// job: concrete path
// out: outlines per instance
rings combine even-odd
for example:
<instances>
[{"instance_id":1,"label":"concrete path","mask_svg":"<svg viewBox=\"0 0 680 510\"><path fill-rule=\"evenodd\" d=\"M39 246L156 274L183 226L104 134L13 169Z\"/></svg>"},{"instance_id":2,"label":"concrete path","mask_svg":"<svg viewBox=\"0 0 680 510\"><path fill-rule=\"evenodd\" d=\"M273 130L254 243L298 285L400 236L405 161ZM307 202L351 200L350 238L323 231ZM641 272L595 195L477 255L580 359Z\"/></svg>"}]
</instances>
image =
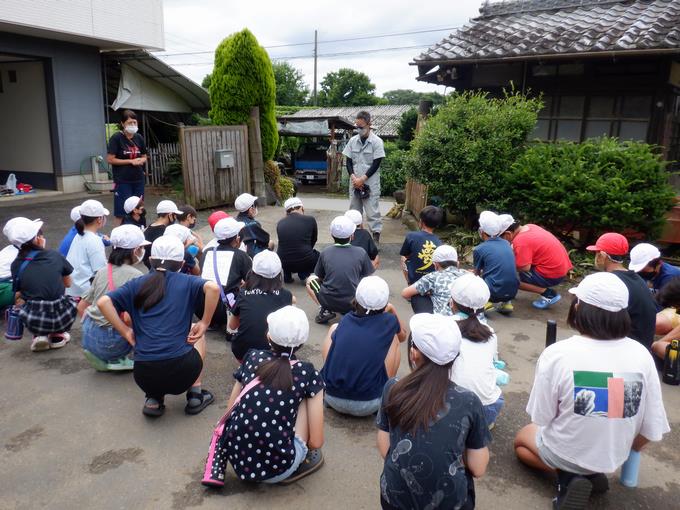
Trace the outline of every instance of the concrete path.
<instances>
[{"instance_id":1,"label":"concrete path","mask_svg":"<svg viewBox=\"0 0 680 510\"><path fill-rule=\"evenodd\" d=\"M30 353L27 333L23 341L0 344L0 509L149 509L166 508L239 509L270 508L295 509L378 508L381 461L374 447L376 430L371 419L352 419L326 411L326 464L317 474L285 488L245 484L230 476L223 491L205 490L199 482L212 427L225 409L236 365L228 347L218 333L210 333L204 385L217 395L217 403L195 418L183 415L184 397L168 397L165 417L151 422L141 414L143 396L129 374L95 373L80 352L80 325L75 325L72 343L62 350L43 353ZM507 362L512 381L504 390L506 405L494 431L488 475L477 483L478 509L550 509L551 481L524 468L515 459L512 448L514 433L529 420L524 410L532 382L535 362L543 347L546 319L557 319L560 339L570 334L565 324L567 300L545 313L530 307L531 296L519 294L512 318L493 316L491 323L498 333L501 357ZM643 455L639 489L624 489L613 476L610 493L592 500L594 509L669 509L679 507L680 485L676 476L680 463L680 389L663 385L664 399L673 431L662 444L652 445ZM398 262L398 253L405 231L400 221L386 220L382 241L382 266L378 273L390 283L392 301L404 319L410 317L410 307L398 296L404 284ZM13 215L44 218L49 246L56 247L69 226L68 212L77 201L33 205L26 199L12 208L0 208L0 225ZM329 243L328 226L334 216L346 209L347 200L317 195L302 195L308 214L315 215L320 225L320 244ZM320 346L327 329L312 322L310 340L299 354L321 367ZM311 321L317 311L298 282L288 286ZM282 208L264 207L259 218L271 233L283 213ZM201 212L200 232L208 235L205 219L210 211ZM406 349L403 345L401 373L406 373ZM158 198L149 197L148 210L153 211ZM111 196L105 195L102 200L111 209Z\"/></svg>"}]
</instances>

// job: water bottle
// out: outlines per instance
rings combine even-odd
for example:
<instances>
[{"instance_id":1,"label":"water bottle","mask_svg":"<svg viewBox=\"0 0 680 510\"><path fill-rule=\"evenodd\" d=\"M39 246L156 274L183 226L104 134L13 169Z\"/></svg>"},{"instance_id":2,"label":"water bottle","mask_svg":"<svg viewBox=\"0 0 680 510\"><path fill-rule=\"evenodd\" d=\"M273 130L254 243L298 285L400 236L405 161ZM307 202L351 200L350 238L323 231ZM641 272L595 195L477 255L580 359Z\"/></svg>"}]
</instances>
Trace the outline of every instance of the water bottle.
<instances>
[{"instance_id":1,"label":"water bottle","mask_svg":"<svg viewBox=\"0 0 680 510\"><path fill-rule=\"evenodd\" d=\"M503 386L507 385L510 381L510 375L506 372L502 370L496 369L495 368L496 378L496 382L497 386Z\"/></svg>"},{"instance_id":2,"label":"water bottle","mask_svg":"<svg viewBox=\"0 0 680 510\"><path fill-rule=\"evenodd\" d=\"M637 487L641 455L640 451L631 450L628 458L621 467L620 482L624 486L633 488Z\"/></svg>"},{"instance_id":3,"label":"water bottle","mask_svg":"<svg viewBox=\"0 0 680 510\"><path fill-rule=\"evenodd\" d=\"M494 360L493 364L496 369L503 370L506 366L506 365L505 361L498 359L496 360Z\"/></svg>"},{"instance_id":4,"label":"water bottle","mask_svg":"<svg viewBox=\"0 0 680 510\"><path fill-rule=\"evenodd\" d=\"M670 342L671 343L667 346L665 355L662 376L663 382L670 385L676 385L680 384L680 351L679 340L675 339Z\"/></svg>"},{"instance_id":5,"label":"water bottle","mask_svg":"<svg viewBox=\"0 0 680 510\"><path fill-rule=\"evenodd\" d=\"M198 255L199 251L199 250L198 246L194 245L190 245L187 249L188 252L192 257L196 257Z\"/></svg>"},{"instance_id":6,"label":"water bottle","mask_svg":"<svg viewBox=\"0 0 680 510\"><path fill-rule=\"evenodd\" d=\"M545 346L546 348L555 343L556 341L557 330L557 326L556 321L552 320L548 320L546 327L546 337Z\"/></svg>"},{"instance_id":7,"label":"water bottle","mask_svg":"<svg viewBox=\"0 0 680 510\"><path fill-rule=\"evenodd\" d=\"M5 338L15 341L23 338L24 326L19 316L19 308L15 306L12 306L5 311L6 327Z\"/></svg>"}]
</instances>

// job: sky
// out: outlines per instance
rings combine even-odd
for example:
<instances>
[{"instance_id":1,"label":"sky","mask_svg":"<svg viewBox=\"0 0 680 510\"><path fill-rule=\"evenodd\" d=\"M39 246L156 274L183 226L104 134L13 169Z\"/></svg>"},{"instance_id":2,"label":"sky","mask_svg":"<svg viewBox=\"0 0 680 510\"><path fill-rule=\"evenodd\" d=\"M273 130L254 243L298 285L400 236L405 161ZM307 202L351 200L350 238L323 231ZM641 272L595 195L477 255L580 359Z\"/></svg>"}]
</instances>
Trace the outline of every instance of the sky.
<instances>
[{"instance_id":1,"label":"sky","mask_svg":"<svg viewBox=\"0 0 680 510\"><path fill-rule=\"evenodd\" d=\"M420 2L401 0L372 0L368 2L327 3L304 0L253 0L247 1L221 0L164 0L165 51L156 53L179 71L199 83L212 69L214 50L221 40L232 33L246 28L250 29L273 60L285 60L303 72L311 91L313 82L313 52L314 30L318 30L318 83L329 72L347 67L366 73L374 84L378 95L392 89L407 89L444 92L444 87L415 81L417 70L408 64L419 54L477 15L483 0L424 0ZM339 39L356 39L360 40L333 42Z\"/></svg>"}]
</instances>

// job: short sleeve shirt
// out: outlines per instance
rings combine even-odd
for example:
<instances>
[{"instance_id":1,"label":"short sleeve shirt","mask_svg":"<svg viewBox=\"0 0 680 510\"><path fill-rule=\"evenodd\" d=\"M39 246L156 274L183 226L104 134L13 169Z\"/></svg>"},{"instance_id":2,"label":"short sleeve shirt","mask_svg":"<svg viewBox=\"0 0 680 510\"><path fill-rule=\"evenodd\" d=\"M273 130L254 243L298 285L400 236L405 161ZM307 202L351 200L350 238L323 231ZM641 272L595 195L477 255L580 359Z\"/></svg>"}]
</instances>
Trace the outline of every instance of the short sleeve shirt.
<instances>
[{"instance_id":1,"label":"short sleeve shirt","mask_svg":"<svg viewBox=\"0 0 680 510\"><path fill-rule=\"evenodd\" d=\"M18 249L12 245L8 245L0 251L0 280L6 280L11 279L11 266L18 254Z\"/></svg>"},{"instance_id":2,"label":"short sleeve shirt","mask_svg":"<svg viewBox=\"0 0 680 510\"><path fill-rule=\"evenodd\" d=\"M214 248L206 250L203 261L202 274L202 278L212 281L217 282L218 278L220 283L225 291L232 291L239 288L243 280L245 280L252 267L252 260L245 252L233 247L219 244ZM214 267L217 266L217 274Z\"/></svg>"},{"instance_id":3,"label":"short sleeve shirt","mask_svg":"<svg viewBox=\"0 0 680 510\"><path fill-rule=\"evenodd\" d=\"M384 144L381 138L371 131L369 135L364 142L359 135L354 135L348 142L343 151L344 156L352 159L354 174L358 176L365 175L375 159L384 158L385 156ZM377 172L367 180L369 186L375 182L379 182L379 172Z\"/></svg>"},{"instance_id":4,"label":"short sleeve shirt","mask_svg":"<svg viewBox=\"0 0 680 510\"><path fill-rule=\"evenodd\" d=\"M381 495L389 504L399 509L430 508L434 500L438 502L437 508L459 508L467 499L468 493L473 486L472 478L466 474L463 456L466 449L480 449L487 446L491 440L482 405L478 397L472 392L451 383L447 392L444 406L426 432L420 429L415 435L404 431L390 423L384 409L396 379L391 379L385 386L382 398L383 403L377 417L377 427L390 435L390 445L386 456L380 481Z\"/></svg>"},{"instance_id":5,"label":"short sleeve shirt","mask_svg":"<svg viewBox=\"0 0 680 510\"><path fill-rule=\"evenodd\" d=\"M121 132L116 132L111 137L108 144L107 153L114 155L117 159L126 160L132 160L147 154L147 148L143 137L137 133L130 140ZM136 183L144 180L144 166L136 166L130 164L126 165L113 165L113 177L115 183Z\"/></svg>"},{"instance_id":6,"label":"short sleeve shirt","mask_svg":"<svg viewBox=\"0 0 680 510\"><path fill-rule=\"evenodd\" d=\"M330 246L322 251L314 271L322 280L321 288L319 292L322 296L325 303L334 311L345 313L349 310L351 302L354 297L356 288L363 277L370 275L374 272L374 268L367 254L363 249L348 244Z\"/></svg>"},{"instance_id":7,"label":"short sleeve shirt","mask_svg":"<svg viewBox=\"0 0 680 510\"><path fill-rule=\"evenodd\" d=\"M512 245L515 256L517 268L529 265L545 278L557 279L565 277L572 268L568 253L560 241L551 233L539 226L527 223L525 231L520 231L513 240Z\"/></svg>"},{"instance_id":8,"label":"short sleeve shirt","mask_svg":"<svg viewBox=\"0 0 680 510\"><path fill-rule=\"evenodd\" d=\"M496 237L488 239L474 248L473 253L473 265L487 284L491 293L491 297L505 301L512 299L517 293L519 286L514 253L510 244L504 239Z\"/></svg>"},{"instance_id":9,"label":"short sleeve shirt","mask_svg":"<svg viewBox=\"0 0 680 510\"><path fill-rule=\"evenodd\" d=\"M433 304L433 313L443 315L452 315L453 313L449 304L451 297L451 286L455 280L467 272L456 267L447 267L446 269L429 273L425 275L416 282L415 287L419 294L424 295L429 294Z\"/></svg>"},{"instance_id":10,"label":"short sleeve shirt","mask_svg":"<svg viewBox=\"0 0 680 510\"><path fill-rule=\"evenodd\" d=\"M120 287L131 280L142 276L142 272L130 265L125 264L121 266L113 266L112 271L113 289L109 289L109 274L108 264L97 272L89 289L81 298L91 304L84 313L98 325L104 327L110 326L110 323L105 319L96 303L98 299L110 291Z\"/></svg>"},{"instance_id":11,"label":"short sleeve shirt","mask_svg":"<svg viewBox=\"0 0 680 510\"><path fill-rule=\"evenodd\" d=\"M267 387L260 383L245 394L232 413L226 429L228 459L240 480L259 481L270 479L288 470L295 458L294 437L298 408L304 399L311 398L324 389L324 384L319 374L311 363L293 359L297 362L291 368L293 379L292 388L285 390L278 390ZM270 351L258 350L249 350L242 364L234 373L234 378L245 387L256 377L257 367L274 356Z\"/></svg>"},{"instance_id":12,"label":"short sleeve shirt","mask_svg":"<svg viewBox=\"0 0 680 510\"><path fill-rule=\"evenodd\" d=\"M432 261L432 257L435 249L442 244L440 239L436 235L423 231L414 231L407 234L399 254L407 258L406 262L409 286L414 283L427 273L434 271L434 266Z\"/></svg>"},{"instance_id":13,"label":"short sleeve shirt","mask_svg":"<svg viewBox=\"0 0 680 510\"><path fill-rule=\"evenodd\" d=\"M19 285L18 289L21 293L24 300L37 300L54 301L64 296L65 289L62 277L70 275L73 271L73 266L56 250L39 250L32 261L27 264L19 279ZM20 267L24 260L17 257L11 265L12 278L16 279Z\"/></svg>"},{"instance_id":14,"label":"short sleeve shirt","mask_svg":"<svg viewBox=\"0 0 680 510\"><path fill-rule=\"evenodd\" d=\"M659 273L652 281L653 289L658 292L660 290L672 279L676 277L680 276L680 268L672 265L662 261L661 267Z\"/></svg>"},{"instance_id":15,"label":"short sleeve shirt","mask_svg":"<svg viewBox=\"0 0 680 510\"><path fill-rule=\"evenodd\" d=\"M107 262L105 248L100 237L96 234L86 230L83 235L75 235L68 252L67 259L74 269L72 276L73 281L71 286L66 291L67 295L80 297L86 293L90 287L90 281L98 270L105 266Z\"/></svg>"},{"instance_id":16,"label":"short sleeve shirt","mask_svg":"<svg viewBox=\"0 0 680 510\"><path fill-rule=\"evenodd\" d=\"M366 230L362 228L357 228L354 234L354 236L351 242L351 245L363 248L368 255L371 261L375 260L379 253L378 247L376 245L370 233Z\"/></svg>"}]
</instances>

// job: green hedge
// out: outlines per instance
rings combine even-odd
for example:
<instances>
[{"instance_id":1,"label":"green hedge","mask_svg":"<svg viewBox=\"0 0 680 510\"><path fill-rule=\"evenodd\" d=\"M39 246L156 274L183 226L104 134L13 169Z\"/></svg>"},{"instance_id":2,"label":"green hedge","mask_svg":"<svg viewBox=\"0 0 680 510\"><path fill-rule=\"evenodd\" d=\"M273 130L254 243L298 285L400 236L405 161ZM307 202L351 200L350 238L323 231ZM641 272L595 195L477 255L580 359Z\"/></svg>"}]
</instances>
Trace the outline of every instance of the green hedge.
<instances>
[{"instance_id":1,"label":"green hedge","mask_svg":"<svg viewBox=\"0 0 680 510\"><path fill-rule=\"evenodd\" d=\"M404 190L408 176L408 168L407 164L408 158L408 151L400 148L394 142L385 142L385 148L386 156L381 165L380 171L381 191L381 196L391 196L396 190Z\"/></svg>"}]
</instances>

